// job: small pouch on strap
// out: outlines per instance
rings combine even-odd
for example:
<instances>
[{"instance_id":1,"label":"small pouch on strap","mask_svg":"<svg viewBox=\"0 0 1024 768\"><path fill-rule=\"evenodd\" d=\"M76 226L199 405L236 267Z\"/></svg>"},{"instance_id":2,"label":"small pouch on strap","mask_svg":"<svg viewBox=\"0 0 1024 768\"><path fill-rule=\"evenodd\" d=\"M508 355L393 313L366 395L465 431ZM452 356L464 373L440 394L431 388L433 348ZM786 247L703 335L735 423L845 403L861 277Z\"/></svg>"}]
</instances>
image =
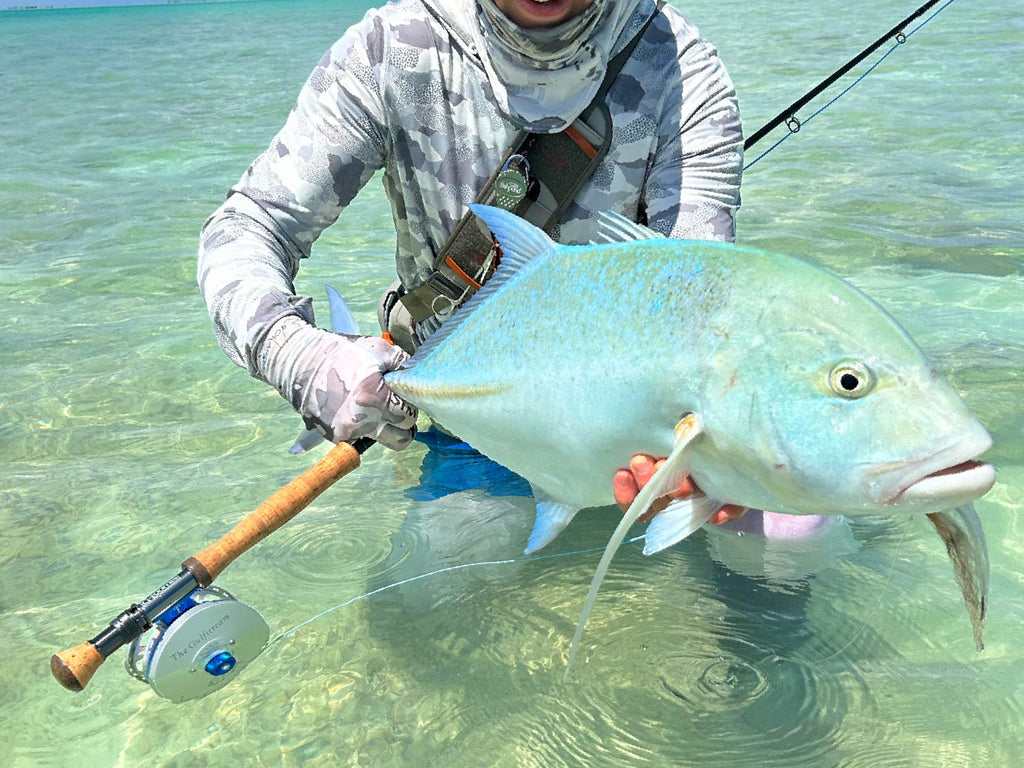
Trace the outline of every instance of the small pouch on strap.
<instances>
[{"instance_id":1,"label":"small pouch on strap","mask_svg":"<svg viewBox=\"0 0 1024 768\"><path fill-rule=\"evenodd\" d=\"M400 300L405 292L400 280L396 280L389 287L382 297L378 305L378 321L385 338L408 353L413 354L421 342L416 334L415 321Z\"/></svg>"},{"instance_id":2,"label":"small pouch on strap","mask_svg":"<svg viewBox=\"0 0 1024 768\"><path fill-rule=\"evenodd\" d=\"M558 133L521 135L478 197L479 201L492 205L498 202L511 203L503 206L535 224L548 230L557 225L566 209L607 152L609 143L603 135L579 118L566 130ZM494 270L493 242L474 215L466 215L458 224L435 262L434 271L423 284L410 291L399 299L416 323L435 315L445 317L470 298ZM592 112L591 121L605 130L611 130L607 105L602 104ZM525 194L508 194L508 175L522 173ZM527 171L515 170L517 159Z\"/></svg>"},{"instance_id":3,"label":"small pouch on strap","mask_svg":"<svg viewBox=\"0 0 1024 768\"><path fill-rule=\"evenodd\" d=\"M530 135L522 152L529 162L532 170L531 188L528 197L531 201L516 212L524 218L550 233L559 224L566 210L608 152L610 142L611 118L607 104L601 103L593 109L587 121L580 117L561 133Z\"/></svg>"},{"instance_id":4,"label":"small pouch on strap","mask_svg":"<svg viewBox=\"0 0 1024 768\"><path fill-rule=\"evenodd\" d=\"M399 299L416 323L434 315L447 316L472 295L489 275L484 273L494 246L493 239L482 231L475 216L467 216L460 221L435 264L435 270L423 284L409 291Z\"/></svg>"}]
</instances>

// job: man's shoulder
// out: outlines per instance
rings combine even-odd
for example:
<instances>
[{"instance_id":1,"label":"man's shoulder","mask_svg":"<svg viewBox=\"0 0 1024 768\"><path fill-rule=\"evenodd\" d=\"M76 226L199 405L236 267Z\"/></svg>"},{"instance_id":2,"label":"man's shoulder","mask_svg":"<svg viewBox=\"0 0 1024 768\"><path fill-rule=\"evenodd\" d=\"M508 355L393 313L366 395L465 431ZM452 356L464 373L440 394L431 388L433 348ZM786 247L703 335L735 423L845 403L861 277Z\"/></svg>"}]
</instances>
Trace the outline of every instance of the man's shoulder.
<instances>
[{"instance_id":1,"label":"man's shoulder","mask_svg":"<svg viewBox=\"0 0 1024 768\"><path fill-rule=\"evenodd\" d=\"M367 10L361 20L351 25L333 45L320 64L334 63L342 68L387 66L399 71L416 71L435 68L439 57L452 47L452 30L421 0L399 0Z\"/></svg>"},{"instance_id":2,"label":"man's shoulder","mask_svg":"<svg viewBox=\"0 0 1024 768\"><path fill-rule=\"evenodd\" d=\"M678 10L666 4L661 10L646 31L639 49L640 55L650 66L665 67L678 66L678 63L710 45L702 36L699 28Z\"/></svg>"},{"instance_id":3,"label":"man's shoulder","mask_svg":"<svg viewBox=\"0 0 1024 768\"><path fill-rule=\"evenodd\" d=\"M464 32L423 0L398 0L367 11L361 22L350 28L347 35L355 34L362 39L366 48L377 51L382 56L395 60L390 63L405 63L415 68L413 59L417 58L416 52L426 52L430 58L445 54L453 47L467 47ZM343 46L345 38L341 39L338 44Z\"/></svg>"},{"instance_id":4,"label":"man's shoulder","mask_svg":"<svg viewBox=\"0 0 1024 768\"><path fill-rule=\"evenodd\" d=\"M621 74L629 83L628 91L642 95L645 102L675 99L683 89L683 81L697 72L701 73L698 79L704 81L717 80L731 88L725 69L714 46L702 36L698 27L677 10L666 5L648 27ZM649 102L644 109L650 109Z\"/></svg>"},{"instance_id":5,"label":"man's shoulder","mask_svg":"<svg viewBox=\"0 0 1024 768\"><path fill-rule=\"evenodd\" d=\"M378 8L370 10L366 16L374 16L390 29L393 37L402 43L424 47L436 47L439 43L443 44L454 38L460 39L464 36L462 30L443 14L439 13L432 5L421 0L396 0Z\"/></svg>"}]
</instances>

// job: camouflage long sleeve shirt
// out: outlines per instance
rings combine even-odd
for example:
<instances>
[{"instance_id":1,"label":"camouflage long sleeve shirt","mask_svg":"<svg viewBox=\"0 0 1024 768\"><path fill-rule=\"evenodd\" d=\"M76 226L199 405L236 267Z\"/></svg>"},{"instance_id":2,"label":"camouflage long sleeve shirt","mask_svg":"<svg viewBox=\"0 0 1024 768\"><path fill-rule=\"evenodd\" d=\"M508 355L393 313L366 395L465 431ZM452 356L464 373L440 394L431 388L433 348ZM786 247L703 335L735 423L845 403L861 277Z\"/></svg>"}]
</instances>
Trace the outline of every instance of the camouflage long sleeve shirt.
<instances>
[{"instance_id":1,"label":"camouflage long sleeve shirt","mask_svg":"<svg viewBox=\"0 0 1024 768\"><path fill-rule=\"evenodd\" d=\"M311 321L308 298L295 296L292 281L322 231L330 225L379 169L392 210L397 236L396 271L404 286L416 287L431 273L437 252L495 169L521 127L498 108L473 43L417 0L403 0L370 12L331 47L312 72L283 128L247 171L203 229L197 275L222 345L234 361L258 375L255 352L270 327L283 316L297 314ZM742 139L736 92L715 50L682 15L667 5L649 27L607 94L613 125L611 149L564 215L558 235L562 243L587 242L593 213L611 209L634 218L644 209L650 227L677 238L732 240L740 187Z\"/></svg>"}]
</instances>

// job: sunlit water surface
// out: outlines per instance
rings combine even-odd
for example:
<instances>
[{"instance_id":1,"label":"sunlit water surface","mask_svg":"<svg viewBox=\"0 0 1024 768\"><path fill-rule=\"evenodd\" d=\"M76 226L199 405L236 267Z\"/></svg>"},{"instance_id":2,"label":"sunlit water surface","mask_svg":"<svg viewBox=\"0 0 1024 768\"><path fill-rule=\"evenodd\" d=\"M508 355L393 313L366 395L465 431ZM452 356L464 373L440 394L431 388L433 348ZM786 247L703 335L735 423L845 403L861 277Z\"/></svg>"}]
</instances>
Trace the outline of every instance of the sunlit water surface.
<instances>
[{"instance_id":1,"label":"sunlit water surface","mask_svg":"<svg viewBox=\"0 0 1024 768\"><path fill-rule=\"evenodd\" d=\"M4 14L0 19L0 277L0 460L0 708L4 766L635 766L1016 766L1023 757L1018 730L1024 713L1023 417L1024 369L1024 106L1020 97L1022 21L1015 2L955 3L842 100L748 172L739 240L805 257L844 275L895 314L954 383L994 437L999 483L977 506L988 533L993 572L986 650L978 655L943 546L925 520L858 520L803 553L767 548L755 538L706 531L653 558L627 545L612 565L569 682L561 683L568 646L599 553L470 567L420 579L299 623L375 588L451 566L518 558L533 518L528 500L469 491L435 501L411 501L425 449L368 452L363 465L277 534L238 560L218 582L261 611L277 640L232 684L206 699L175 706L125 674L118 654L80 695L67 694L49 677L49 654L89 638L313 460L286 454L299 422L276 394L230 365L217 347L193 278L197 230L253 156L269 141L319 55L366 7L360 2L279 2ZM913 9L886 3L711 3L686 6L730 64L750 132ZM326 281L340 285L366 328L391 268L391 219L378 183L372 183L322 241L297 286L321 300ZM551 548L554 554L602 547L618 517L607 508L582 514Z\"/></svg>"}]
</instances>

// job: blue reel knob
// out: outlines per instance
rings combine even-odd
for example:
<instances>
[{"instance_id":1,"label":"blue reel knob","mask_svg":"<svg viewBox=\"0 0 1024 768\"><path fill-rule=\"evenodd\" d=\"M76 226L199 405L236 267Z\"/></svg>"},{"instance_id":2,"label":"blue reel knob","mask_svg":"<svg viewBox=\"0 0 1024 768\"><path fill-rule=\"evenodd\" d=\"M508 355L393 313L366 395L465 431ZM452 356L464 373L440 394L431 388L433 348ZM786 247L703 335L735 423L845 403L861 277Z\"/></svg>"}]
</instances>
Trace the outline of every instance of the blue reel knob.
<instances>
[{"instance_id":1,"label":"blue reel knob","mask_svg":"<svg viewBox=\"0 0 1024 768\"><path fill-rule=\"evenodd\" d=\"M205 666L205 671L211 675L216 676L220 676L228 673L234 668L237 662L235 657L227 651L223 651L216 654L209 660Z\"/></svg>"}]
</instances>

